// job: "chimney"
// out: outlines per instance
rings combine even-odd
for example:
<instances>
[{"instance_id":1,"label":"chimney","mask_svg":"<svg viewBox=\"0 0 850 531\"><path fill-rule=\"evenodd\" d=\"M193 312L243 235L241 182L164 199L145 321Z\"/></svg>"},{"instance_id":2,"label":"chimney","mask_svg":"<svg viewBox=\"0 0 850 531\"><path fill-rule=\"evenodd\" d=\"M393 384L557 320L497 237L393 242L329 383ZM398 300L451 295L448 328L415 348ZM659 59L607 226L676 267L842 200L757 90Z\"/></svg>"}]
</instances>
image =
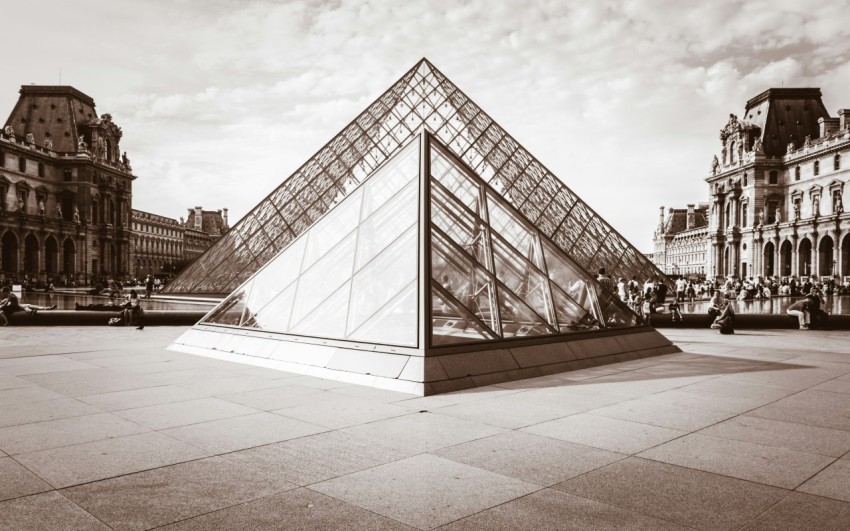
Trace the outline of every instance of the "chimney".
<instances>
[{"instance_id":1,"label":"chimney","mask_svg":"<svg viewBox=\"0 0 850 531\"><path fill-rule=\"evenodd\" d=\"M661 205L660 209L659 218L659 227L663 229L664 223L664 215L665 207Z\"/></svg>"},{"instance_id":2,"label":"chimney","mask_svg":"<svg viewBox=\"0 0 850 531\"><path fill-rule=\"evenodd\" d=\"M840 118L825 118L821 117L818 121L820 128L819 133L820 133L819 137L823 138L829 135L830 133L838 131L840 128Z\"/></svg>"},{"instance_id":3,"label":"chimney","mask_svg":"<svg viewBox=\"0 0 850 531\"><path fill-rule=\"evenodd\" d=\"M850 109L841 109L838 111L839 121L839 129L843 131L844 130L850 129Z\"/></svg>"},{"instance_id":4,"label":"chimney","mask_svg":"<svg viewBox=\"0 0 850 531\"><path fill-rule=\"evenodd\" d=\"M228 227L228 209L223 207L222 212L222 217L224 225L224 227Z\"/></svg>"},{"instance_id":5,"label":"chimney","mask_svg":"<svg viewBox=\"0 0 850 531\"><path fill-rule=\"evenodd\" d=\"M197 205L194 209L195 214L194 223L196 230L202 230L202 207Z\"/></svg>"},{"instance_id":6,"label":"chimney","mask_svg":"<svg viewBox=\"0 0 850 531\"><path fill-rule=\"evenodd\" d=\"M693 204L687 204L686 225L686 230L689 230L695 227L696 222L695 205Z\"/></svg>"}]
</instances>

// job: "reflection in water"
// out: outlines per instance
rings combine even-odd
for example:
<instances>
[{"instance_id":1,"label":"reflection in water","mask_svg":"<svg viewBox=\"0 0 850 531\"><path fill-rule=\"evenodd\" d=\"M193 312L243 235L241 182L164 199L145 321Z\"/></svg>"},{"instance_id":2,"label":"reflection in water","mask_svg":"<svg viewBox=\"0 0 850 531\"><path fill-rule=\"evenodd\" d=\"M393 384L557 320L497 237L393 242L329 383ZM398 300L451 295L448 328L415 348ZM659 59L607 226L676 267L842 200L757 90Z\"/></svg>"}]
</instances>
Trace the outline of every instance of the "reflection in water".
<instances>
[{"instance_id":1,"label":"reflection in water","mask_svg":"<svg viewBox=\"0 0 850 531\"><path fill-rule=\"evenodd\" d=\"M785 314L787 307L803 297L776 296L769 299L761 300L741 301L735 300L731 302L736 313L747 314ZM824 310L832 314L850 314L850 295L825 297ZM680 303L681 311L685 313L706 313L709 306L709 300L702 300L691 303ZM669 297L666 303L670 302Z\"/></svg>"},{"instance_id":2,"label":"reflection in water","mask_svg":"<svg viewBox=\"0 0 850 531\"><path fill-rule=\"evenodd\" d=\"M21 303L49 306L55 304L58 309L73 310L76 302L81 305L92 304L108 304L110 300L107 296L76 295L38 292L18 294ZM213 300L209 303L182 302L170 300L142 299L142 307L151 310L184 310L207 311L220 301ZM116 304L122 304L122 298L116 298L112 300Z\"/></svg>"}]
</instances>

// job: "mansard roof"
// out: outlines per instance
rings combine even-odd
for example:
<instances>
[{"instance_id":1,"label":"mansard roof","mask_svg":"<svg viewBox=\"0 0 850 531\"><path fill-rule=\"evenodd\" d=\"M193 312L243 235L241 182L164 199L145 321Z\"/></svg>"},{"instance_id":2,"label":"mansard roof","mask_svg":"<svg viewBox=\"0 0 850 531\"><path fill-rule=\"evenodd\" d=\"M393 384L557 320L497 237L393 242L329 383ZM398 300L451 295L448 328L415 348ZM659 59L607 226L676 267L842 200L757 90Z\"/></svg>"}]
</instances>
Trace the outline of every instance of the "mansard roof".
<instances>
[{"instance_id":1,"label":"mansard roof","mask_svg":"<svg viewBox=\"0 0 850 531\"><path fill-rule=\"evenodd\" d=\"M764 154L769 157L780 157L786 154L789 143L793 143L798 147L802 145L807 137L818 138L820 126L818 122L819 118L829 118L829 114L822 101L822 94L820 88L770 88L748 101L745 108L743 119L761 130L761 137Z\"/></svg>"}]
</instances>

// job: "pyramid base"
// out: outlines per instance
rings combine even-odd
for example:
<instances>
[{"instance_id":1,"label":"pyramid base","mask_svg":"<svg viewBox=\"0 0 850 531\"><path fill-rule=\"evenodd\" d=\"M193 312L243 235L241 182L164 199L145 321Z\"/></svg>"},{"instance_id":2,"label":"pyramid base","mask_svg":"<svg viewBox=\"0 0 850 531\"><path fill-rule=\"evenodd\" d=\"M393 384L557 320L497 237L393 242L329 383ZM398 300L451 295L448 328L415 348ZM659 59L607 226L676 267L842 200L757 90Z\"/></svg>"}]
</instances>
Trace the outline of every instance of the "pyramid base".
<instances>
[{"instance_id":1,"label":"pyramid base","mask_svg":"<svg viewBox=\"0 0 850 531\"><path fill-rule=\"evenodd\" d=\"M186 353L395 391L421 396L425 396L553 374L682 351L654 329L645 327L571 337L566 342L561 335L557 341L489 349L475 350L458 346L431 350L426 352L373 345L370 350L350 348L332 344L311 344L289 340L287 336L240 330L236 332L218 327L198 325L180 336L168 349Z\"/></svg>"}]
</instances>

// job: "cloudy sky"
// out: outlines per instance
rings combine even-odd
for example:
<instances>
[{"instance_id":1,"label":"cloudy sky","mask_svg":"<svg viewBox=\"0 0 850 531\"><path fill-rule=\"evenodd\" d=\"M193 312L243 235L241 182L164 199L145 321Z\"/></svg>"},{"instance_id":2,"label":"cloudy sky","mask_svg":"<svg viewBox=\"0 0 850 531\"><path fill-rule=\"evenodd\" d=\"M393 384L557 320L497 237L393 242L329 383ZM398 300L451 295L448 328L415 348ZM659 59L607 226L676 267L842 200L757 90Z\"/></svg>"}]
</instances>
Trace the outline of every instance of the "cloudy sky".
<instances>
[{"instance_id":1,"label":"cloudy sky","mask_svg":"<svg viewBox=\"0 0 850 531\"><path fill-rule=\"evenodd\" d=\"M0 115L11 113L20 84L59 84L70 84L95 98L98 113L109 112L124 131L123 145L137 174L133 207L177 218L197 204L207 209L229 208L234 223L423 56L434 64L618 230L640 248L649 251L659 208L707 200L706 176L712 155L719 151L718 131L731 113L742 114L745 101L770 87L821 86L829 113L850 105L850 24L850 0L809 1L768 0L695 2L675 1L384 0L294 1L198 0L46 0L3 5L3 74L0 78Z\"/></svg>"}]
</instances>

